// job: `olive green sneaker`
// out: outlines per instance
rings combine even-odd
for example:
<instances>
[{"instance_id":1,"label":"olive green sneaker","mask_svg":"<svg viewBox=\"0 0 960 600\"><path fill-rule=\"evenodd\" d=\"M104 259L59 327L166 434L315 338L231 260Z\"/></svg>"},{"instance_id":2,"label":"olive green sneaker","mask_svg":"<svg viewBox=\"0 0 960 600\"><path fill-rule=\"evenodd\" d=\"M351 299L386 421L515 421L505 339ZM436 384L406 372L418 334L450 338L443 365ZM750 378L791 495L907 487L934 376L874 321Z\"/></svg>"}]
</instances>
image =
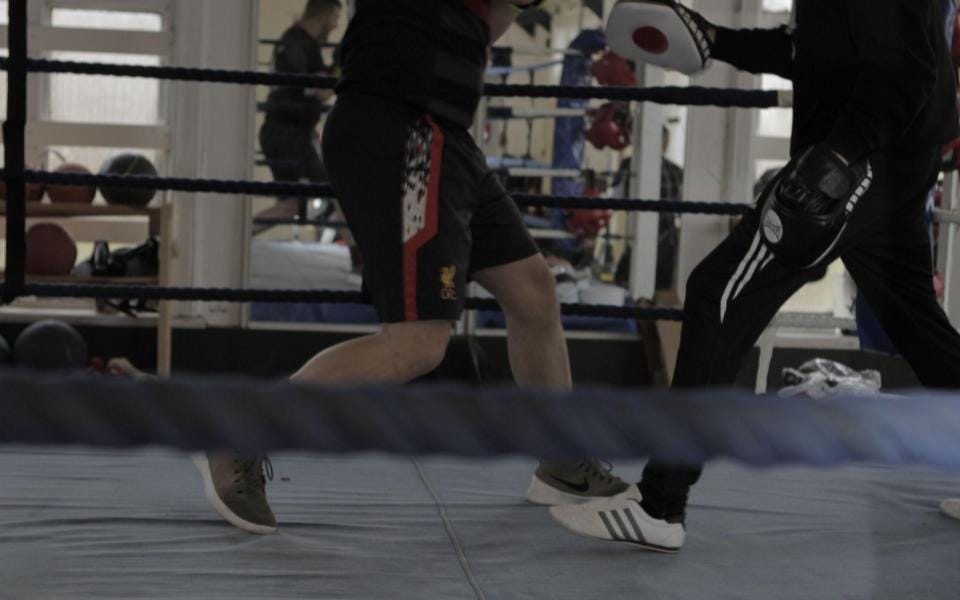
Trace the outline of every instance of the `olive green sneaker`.
<instances>
[{"instance_id":1,"label":"olive green sneaker","mask_svg":"<svg viewBox=\"0 0 960 600\"><path fill-rule=\"evenodd\" d=\"M595 460L585 460L578 462L563 463L553 462L542 462L533 476L525 497L532 503L551 506L581 503L614 496L622 493L628 489L628 484L612 473L612 467Z\"/></svg>"},{"instance_id":2,"label":"olive green sneaker","mask_svg":"<svg viewBox=\"0 0 960 600\"><path fill-rule=\"evenodd\" d=\"M273 478L272 465L265 456L245 456L230 452L196 454L191 458L203 478L205 496L217 513L229 523L247 532L257 534L269 534L276 531L277 523L266 496L266 481Z\"/></svg>"}]
</instances>

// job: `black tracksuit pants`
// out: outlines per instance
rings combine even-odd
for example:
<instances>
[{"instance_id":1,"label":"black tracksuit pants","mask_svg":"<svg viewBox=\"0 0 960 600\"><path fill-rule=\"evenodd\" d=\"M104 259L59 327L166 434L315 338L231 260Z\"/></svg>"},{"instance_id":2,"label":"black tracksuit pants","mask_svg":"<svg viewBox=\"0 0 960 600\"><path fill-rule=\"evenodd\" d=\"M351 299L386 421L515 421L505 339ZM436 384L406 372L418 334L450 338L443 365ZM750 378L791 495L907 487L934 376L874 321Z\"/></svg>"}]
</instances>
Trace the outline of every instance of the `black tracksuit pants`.
<instances>
[{"instance_id":1,"label":"black tracksuit pants","mask_svg":"<svg viewBox=\"0 0 960 600\"><path fill-rule=\"evenodd\" d=\"M941 148L935 147L920 151L877 154L871 159L876 180L855 210L833 258L840 257L897 348L925 386L937 388L960 388L960 336L950 323L937 300L933 286L933 267L925 216L926 198L937 177ZM732 385L744 358L781 306L803 285L823 277L826 267L796 272L774 261L760 240L758 211L753 211L692 273L686 287L685 317L673 387L678 388ZM645 471L640 485L646 509L663 517L683 512L690 487L699 479L701 468L673 468L653 458Z\"/></svg>"}]
</instances>

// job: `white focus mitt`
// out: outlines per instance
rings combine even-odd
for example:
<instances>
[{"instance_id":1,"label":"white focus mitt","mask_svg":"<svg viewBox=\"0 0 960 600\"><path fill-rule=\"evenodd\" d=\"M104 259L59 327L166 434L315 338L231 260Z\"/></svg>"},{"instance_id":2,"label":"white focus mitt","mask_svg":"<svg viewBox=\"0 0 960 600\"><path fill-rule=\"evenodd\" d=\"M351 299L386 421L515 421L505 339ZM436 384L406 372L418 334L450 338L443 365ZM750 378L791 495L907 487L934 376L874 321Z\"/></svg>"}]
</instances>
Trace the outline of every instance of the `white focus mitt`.
<instances>
[{"instance_id":1,"label":"white focus mitt","mask_svg":"<svg viewBox=\"0 0 960 600\"><path fill-rule=\"evenodd\" d=\"M702 16L672 0L620 0L614 7L607 22L606 35L609 47L615 52L626 58L645 62L691 75L701 72L708 66L711 54L711 41L708 35L710 24Z\"/></svg>"}]
</instances>

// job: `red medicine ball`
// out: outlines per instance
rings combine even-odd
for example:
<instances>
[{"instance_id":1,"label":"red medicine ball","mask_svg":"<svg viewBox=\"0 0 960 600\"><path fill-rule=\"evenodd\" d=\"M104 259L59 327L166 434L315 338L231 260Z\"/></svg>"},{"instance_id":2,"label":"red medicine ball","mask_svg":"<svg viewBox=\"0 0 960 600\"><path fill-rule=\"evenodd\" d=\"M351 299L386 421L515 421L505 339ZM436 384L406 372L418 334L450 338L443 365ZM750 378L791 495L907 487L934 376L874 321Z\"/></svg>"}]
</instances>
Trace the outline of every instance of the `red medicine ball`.
<instances>
[{"instance_id":1,"label":"red medicine ball","mask_svg":"<svg viewBox=\"0 0 960 600\"><path fill-rule=\"evenodd\" d=\"M69 275L76 262L78 253L76 243L70 234L61 226L53 223L39 223L30 227L26 234L26 271L28 275L51 276L65 276Z\"/></svg>"},{"instance_id":2,"label":"red medicine ball","mask_svg":"<svg viewBox=\"0 0 960 600\"><path fill-rule=\"evenodd\" d=\"M47 193L53 203L77 204L83 204L88 205L93 203L96 195L96 188L92 186L71 186L49 185L47 188ZM91 174L90 170L82 165L75 163L65 163L55 170L56 173L66 173Z\"/></svg>"}]
</instances>

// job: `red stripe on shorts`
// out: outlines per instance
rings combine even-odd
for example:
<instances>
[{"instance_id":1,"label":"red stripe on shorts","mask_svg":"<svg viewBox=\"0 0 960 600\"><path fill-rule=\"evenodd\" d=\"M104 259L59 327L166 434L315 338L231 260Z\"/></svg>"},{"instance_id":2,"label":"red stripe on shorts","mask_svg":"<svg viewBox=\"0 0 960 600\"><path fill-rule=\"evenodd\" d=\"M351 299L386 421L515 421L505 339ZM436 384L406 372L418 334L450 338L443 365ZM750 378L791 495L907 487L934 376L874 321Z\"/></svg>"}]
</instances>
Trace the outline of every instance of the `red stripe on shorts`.
<instances>
[{"instance_id":1,"label":"red stripe on shorts","mask_svg":"<svg viewBox=\"0 0 960 600\"><path fill-rule=\"evenodd\" d=\"M440 128L429 115L425 118L431 129L431 142L424 225L420 231L404 243L403 251L404 271L404 313L406 321L417 321L419 316L417 308L418 262L418 251L437 234L438 227L440 180L442 169L442 157L444 137Z\"/></svg>"}]
</instances>

